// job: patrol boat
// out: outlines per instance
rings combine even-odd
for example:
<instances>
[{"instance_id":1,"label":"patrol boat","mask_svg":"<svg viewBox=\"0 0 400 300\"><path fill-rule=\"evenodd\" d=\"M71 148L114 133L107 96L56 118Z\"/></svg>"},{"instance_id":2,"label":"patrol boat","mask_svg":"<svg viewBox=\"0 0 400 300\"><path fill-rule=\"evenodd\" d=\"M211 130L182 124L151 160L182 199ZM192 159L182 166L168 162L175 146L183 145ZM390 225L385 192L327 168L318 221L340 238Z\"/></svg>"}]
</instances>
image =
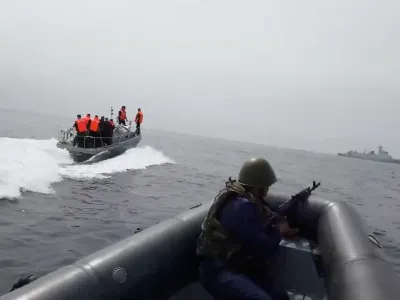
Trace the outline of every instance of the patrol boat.
<instances>
[{"instance_id":1,"label":"patrol boat","mask_svg":"<svg viewBox=\"0 0 400 300\"><path fill-rule=\"evenodd\" d=\"M337 153L338 157L339 156L354 158L368 160L382 162L393 163L400 164L400 159L393 159L391 155L386 151L384 150L382 146L378 146L378 151L377 155L374 151L365 152L361 153L357 151L353 151L351 150L345 153Z\"/></svg>"},{"instance_id":2,"label":"patrol boat","mask_svg":"<svg viewBox=\"0 0 400 300\"><path fill-rule=\"evenodd\" d=\"M98 154L102 153L106 151L110 153L110 155L117 155L121 154L130 148L136 147L140 141L142 136L141 132L133 131L130 122L129 125L117 125L113 131L112 141L111 145L107 145L94 148L93 144L102 145L102 137L88 137L90 136L81 137L82 140L83 138L82 147L73 144L76 134L72 128L63 130L61 130L58 136L58 140L57 147L68 151L75 162L83 162Z\"/></svg>"},{"instance_id":3,"label":"patrol boat","mask_svg":"<svg viewBox=\"0 0 400 300\"><path fill-rule=\"evenodd\" d=\"M0 300L87 300L95 299L99 300L124 299L212 300L211 296L199 285L198 270L199 259L196 255L196 242L201 230L201 225L212 202L196 205L182 214L151 227L106 248L35 280L2 296ZM384 249L377 239L371 234L353 207L346 201L334 202L312 195L293 206L293 224L300 229L299 238L292 240L283 240L280 245L282 257L281 269L282 273L278 278L288 291L291 299L366 300L398 300L400 293L400 277L385 259ZM271 208L276 209L292 198L285 195L272 194L267 197L266 201Z\"/></svg>"}]
</instances>

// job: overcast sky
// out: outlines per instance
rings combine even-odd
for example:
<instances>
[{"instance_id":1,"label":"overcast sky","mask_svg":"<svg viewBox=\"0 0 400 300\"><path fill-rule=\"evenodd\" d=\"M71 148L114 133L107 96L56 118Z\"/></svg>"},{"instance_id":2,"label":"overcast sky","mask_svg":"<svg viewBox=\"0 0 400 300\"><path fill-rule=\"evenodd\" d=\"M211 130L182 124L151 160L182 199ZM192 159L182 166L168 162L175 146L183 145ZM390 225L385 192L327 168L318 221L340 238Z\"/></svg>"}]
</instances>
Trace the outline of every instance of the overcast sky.
<instances>
[{"instance_id":1,"label":"overcast sky","mask_svg":"<svg viewBox=\"0 0 400 300\"><path fill-rule=\"evenodd\" d=\"M6 108L25 108L74 117L78 113L106 114L112 104L116 110L122 105L127 105L129 119L140 106L144 113L144 126L282 146L327 152L345 151L351 148L374 148L381 143L393 154L400 156L400 20L399 1L341 0L318 1L186 0L146 0L136 1L70 0L66 1L44 0L13 0L0 3L0 106Z\"/></svg>"}]
</instances>

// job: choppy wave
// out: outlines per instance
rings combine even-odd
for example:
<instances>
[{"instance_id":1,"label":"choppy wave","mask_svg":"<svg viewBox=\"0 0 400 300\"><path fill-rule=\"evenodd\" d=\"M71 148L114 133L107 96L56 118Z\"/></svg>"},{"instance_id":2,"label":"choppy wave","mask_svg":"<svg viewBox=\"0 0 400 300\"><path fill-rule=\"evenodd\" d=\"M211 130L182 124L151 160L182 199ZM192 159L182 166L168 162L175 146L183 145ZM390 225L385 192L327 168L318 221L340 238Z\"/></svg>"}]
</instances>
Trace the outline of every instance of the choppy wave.
<instances>
[{"instance_id":1,"label":"choppy wave","mask_svg":"<svg viewBox=\"0 0 400 300\"><path fill-rule=\"evenodd\" d=\"M109 159L96 162L89 164L74 164L67 151L56 147L56 139L45 140L0 138L0 198L13 199L21 197L21 192L28 191L43 193L53 193L52 183L59 182L64 178L77 179L105 178L115 173L133 169L142 169L152 165L161 165L167 163L175 163L172 159L168 157L161 152L149 146L145 146L131 149L120 155Z\"/></svg>"}]
</instances>

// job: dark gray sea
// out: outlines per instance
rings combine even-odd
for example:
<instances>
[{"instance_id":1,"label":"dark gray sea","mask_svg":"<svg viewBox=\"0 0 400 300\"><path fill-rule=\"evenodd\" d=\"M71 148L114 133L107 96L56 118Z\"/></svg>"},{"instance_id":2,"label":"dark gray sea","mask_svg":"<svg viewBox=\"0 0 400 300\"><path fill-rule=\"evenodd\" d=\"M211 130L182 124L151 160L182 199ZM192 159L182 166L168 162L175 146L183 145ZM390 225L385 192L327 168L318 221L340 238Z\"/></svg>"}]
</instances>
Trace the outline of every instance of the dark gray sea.
<instances>
[{"instance_id":1,"label":"dark gray sea","mask_svg":"<svg viewBox=\"0 0 400 300\"><path fill-rule=\"evenodd\" d=\"M280 181L271 190L291 194L310 185L313 180L321 180L322 185L315 193L330 200L343 199L351 203L363 217L385 248L391 263L400 273L400 165L344 158L333 155L307 152L253 144L150 130L143 124L143 138L138 148L129 150L122 155L87 164L74 164L66 151L56 148L56 139L59 129L71 126L74 119L39 114L0 110L3 127L0 133L0 294L7 292L18 276L29 273L42 275L75 261L91 253L131 235L139 228L144 229L182 212L199 203L211 201L229 176L236 177L239 168L245 159L255 156L267 157L275 169Z\"/></svg>"}]
</instances>

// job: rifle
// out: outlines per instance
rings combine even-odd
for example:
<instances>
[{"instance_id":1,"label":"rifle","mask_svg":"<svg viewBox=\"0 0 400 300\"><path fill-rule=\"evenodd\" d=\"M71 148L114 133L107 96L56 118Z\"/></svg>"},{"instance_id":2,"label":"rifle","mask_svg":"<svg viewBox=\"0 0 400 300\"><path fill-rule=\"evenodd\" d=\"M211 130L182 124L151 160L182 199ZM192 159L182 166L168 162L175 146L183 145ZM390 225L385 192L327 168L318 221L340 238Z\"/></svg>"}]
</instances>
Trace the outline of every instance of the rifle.
<instances>
[{"instance_id":1,"label":"rifle","mask_svg":"<svg viewBox=\"0 0 400 300\"><path fill-rule=\"evenodd\" d=\"M273 215L270 219L270 223L271 225L275 224L278 220L283 218L291 220L287 217L293 213L293 208L298 205L298 203L305 201L311 195L312 191L313 191L320 186L320 182L316 183L316 181L313 181L313 185L312 187L308 187L304 189L295 195L292 195L291 199L288 200L280 205L279 205L277 209L272 210L273 214Z\"/></svg>"}]
</instances>

